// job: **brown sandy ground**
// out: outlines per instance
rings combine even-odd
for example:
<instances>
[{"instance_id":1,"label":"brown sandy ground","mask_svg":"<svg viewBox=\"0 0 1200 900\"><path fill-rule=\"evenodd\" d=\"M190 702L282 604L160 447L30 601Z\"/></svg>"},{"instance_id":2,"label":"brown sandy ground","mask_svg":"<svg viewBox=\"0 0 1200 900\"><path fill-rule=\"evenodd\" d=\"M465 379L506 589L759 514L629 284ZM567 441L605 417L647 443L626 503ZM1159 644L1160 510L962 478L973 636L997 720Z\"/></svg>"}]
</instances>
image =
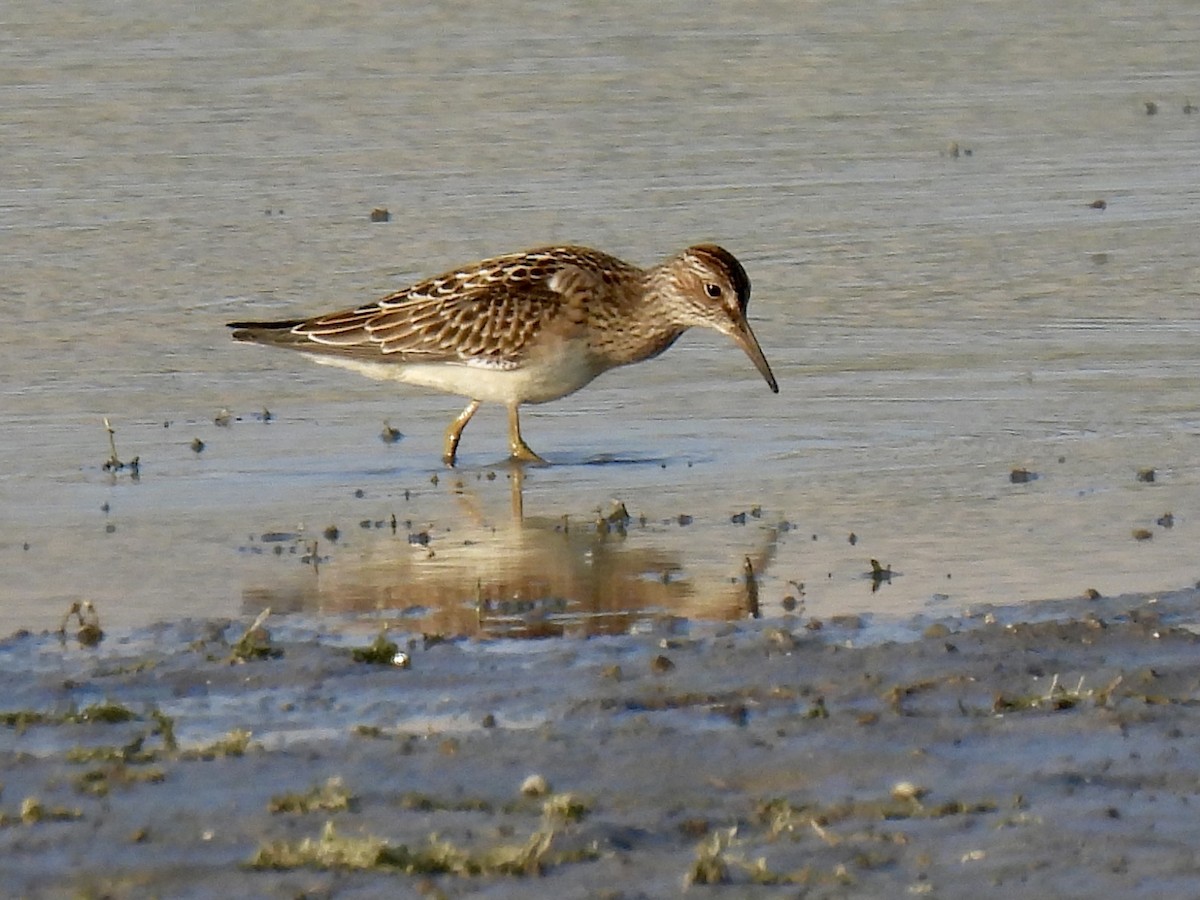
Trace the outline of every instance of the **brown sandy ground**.
<instances>
[{"instance_id":1,"label":"brown sandy ground","mask_svg":"<svg viewBox=\"0 0 1200 900\"><path fill-rule=\"evenodd\" d=\"M663 622L644 635L580 640L407 642L410 667L356 660L352 651L373 641L359 619L288 619L270 622L256 644L233 647L247 623L187 621L108 637L93 650L51 635L17 634L0 644L0 855L4 895L31 897L660 897L688 893L743 897L1152 897L1200 895L1200 646L1190 626L1200 591L1031 605L937 623L909 622L912 640L866 643L869 631L784 620L722 624Z\"/></svg>"}]
</instances>

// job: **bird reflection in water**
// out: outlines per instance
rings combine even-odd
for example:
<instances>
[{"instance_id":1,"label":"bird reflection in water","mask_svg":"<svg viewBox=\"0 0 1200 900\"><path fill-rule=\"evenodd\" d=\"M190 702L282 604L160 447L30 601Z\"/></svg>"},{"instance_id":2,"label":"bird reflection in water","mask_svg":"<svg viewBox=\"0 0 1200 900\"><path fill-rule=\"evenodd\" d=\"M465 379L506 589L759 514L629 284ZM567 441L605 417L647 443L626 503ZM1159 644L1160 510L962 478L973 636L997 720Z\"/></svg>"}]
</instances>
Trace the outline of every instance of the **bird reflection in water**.
<instances>
[{"instance_id":1,"label":"bird reflection in water","mask_svg":"<svg viewBox=\"0 0 1200 900\"><path fill-rule=\"evenodd\" d=\"M269 556L270 585L256 584L243 590L243 605L248 615L269 606L274 612L374 614L382 624L435 636L535 637L618 634L675 618L731 620L758 615L758 580L773 558L778 534L776 528L740 529L731 536L724 526L682 528L673 520L670 526L631 520L618 503L612 511L587 518L525 514L524 469L516 464L509 469L510 509L491 516L467 476L448 484L456 502L426 529L377 527L348 535L337 545L324 544L320 568L295 564L280 573L281 560ZM265 570L256 565L256 581ZM490 482L477 482L485 493Z\"/></svg>"}]
</instances>

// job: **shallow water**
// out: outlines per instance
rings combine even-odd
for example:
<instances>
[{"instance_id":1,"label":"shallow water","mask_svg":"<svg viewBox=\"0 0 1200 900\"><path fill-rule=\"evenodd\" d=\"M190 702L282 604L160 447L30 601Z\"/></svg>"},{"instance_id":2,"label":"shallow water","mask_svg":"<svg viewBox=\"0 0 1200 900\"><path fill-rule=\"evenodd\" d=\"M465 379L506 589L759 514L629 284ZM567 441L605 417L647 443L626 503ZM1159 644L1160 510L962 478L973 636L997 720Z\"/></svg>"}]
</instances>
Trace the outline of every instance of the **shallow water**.
<instances>
[{"instance_id":1,"label":"shallow water","mask_svg":"<svg viewBox=\"0 0 1200 900\"><path fill-rule=\"evenodd\" d=\"M305 6L289 18L241 4L12 4L0 35L0 240L4 255L0 373L1 629L53 627L72 599L94 600L107 625L274 608L396 611L435 630L626 630L649 608L684 615L746 615L748 558L763 611L794 595L810 614L946 612L981 603L1176 587L1196 581L1195 523L1200 520L1200 318L1195 163L1200 117L1182 108L1200 97L1199 20L1183 1L1138 16L1120 3L884 3L867 15L844 4L738 4L696 18L692 4L576 8L526 2L499 18L489 4L438 10L371 3ZM286 355L231 344L223 321L316 312L359 302L477 257L547 242L582 241L646 264L699 240L718 240L742 258L755 285L750 317L782 387L773 397L743 355L717 335L690 334L660 360L606 375L579 395L525 413L526 438L556 465L527 472L516 505L499 412L485 408L464 436L460 474L439 467L440 432L462 405L459 399L376 384ZM115 425L118 456L141 459L140 479L106 473L105 415ZM633 516L625 534L597 535L591 524L617 498ZM864 576L873 557L897 573L881 585ZM391 446L377 439L385 418L406 436ZM1030 484L1009 483L1017 466L1039 473ZM372 206L389 207L390 223L369 223ZM212 423L222 407L237 418L227 429ZM300 562L315 539L318 565Z\"/></svg>"}]
</instances>

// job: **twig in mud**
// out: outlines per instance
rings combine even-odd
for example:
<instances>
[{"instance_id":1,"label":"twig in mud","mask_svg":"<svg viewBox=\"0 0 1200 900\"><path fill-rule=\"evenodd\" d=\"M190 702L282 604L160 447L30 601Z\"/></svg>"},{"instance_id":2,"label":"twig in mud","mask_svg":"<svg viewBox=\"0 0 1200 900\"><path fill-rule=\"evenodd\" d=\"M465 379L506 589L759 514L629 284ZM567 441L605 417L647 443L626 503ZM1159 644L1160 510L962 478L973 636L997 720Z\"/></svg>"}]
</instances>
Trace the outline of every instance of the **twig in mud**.
<instances>
[{"instance_id":1,"label":"twig in mud","mask_svg":"<svg viewBox=\"0 0 1200 900\"><path fill-rule=\"evenodd\" d=\"M243 663L254 660L276 658L283 655L283 650L272 645L269 631L263 625L272 612L269 607L263 610L231 648L230 663Z\"/></svg>"},{"instance_id":2,"label":"twig in mud","mask_svg":"<svg viewBox=\"0 0 1200 900\"><path fill-rule=\"evenodd\" d=\"M103 422L109 438L111 451L109 459L106 464L106 467L110 467L115 469L119 468L123 465L120 461L115 446L115 431L112 427L107 417L104 417Z\"/></svg>"},{"instance_id":3,"label":"twig in mud","mask_svg":"<svg viewBox=\"0 0 1200 900\"><path fill-rule=\"evenodd\" d=\"M63 616L58 633L61 641L65 642L67 625L73 615L77 619L78 629L75 635L80 644L89 647L97 646L104 637L104 633L100 625L98 613L91 601L74 601Z\"/></svg>"},{"instance_id":4,"label":"twig in mud","mask_svg":"<svg viewBox=\"0 0 1200 900\"><path fill-rule=\"evenodd\" d=\"M140 458L135 456L128 464L121 461L118 456L115 444L115 430L111 425L108 418L104 416L103 421L110 443L110 455L101 468L107 472L116 472L126 468L130 470L132 478L137 479L139 474Z\"/></svg>"},{"instance_id":5,"label":"twig in mud","mask_svg":"<svg viewBox=\"0 0 1200 900\"><path fill-rule=\"evenodd\" d=\"M743 572L745 588L746 607L749 615L753 620L761 617L758 582L756 577L751 559L747 556L744 560Z\"/></svg>"}]
</instances>

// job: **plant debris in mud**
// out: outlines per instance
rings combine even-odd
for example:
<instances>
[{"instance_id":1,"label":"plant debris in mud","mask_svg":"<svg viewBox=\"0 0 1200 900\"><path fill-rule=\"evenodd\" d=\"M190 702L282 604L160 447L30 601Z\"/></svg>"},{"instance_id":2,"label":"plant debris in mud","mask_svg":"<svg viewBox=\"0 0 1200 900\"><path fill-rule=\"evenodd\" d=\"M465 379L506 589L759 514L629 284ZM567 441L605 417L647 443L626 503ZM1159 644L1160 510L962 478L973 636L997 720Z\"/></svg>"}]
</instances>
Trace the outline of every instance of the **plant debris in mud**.
<instances>
[{"instance_id":1,"label":"plant debris in mud","mask_svg":"<svg viewBox=\"0 0 1200 900\"><path fill-rule=\"evenodd\" d=\"M72 780L73 785L79 793L102 797L107 796L115 788L132 786L138 784L155 784L163 782L166 777L164 770L158 767L137 768L123 763L116 763L88 769Z\"/></svg>"},{"instance_id":2,"label":"plant debris in mud","mask_svg":"<svg viewBox=\"0 0 1200 900\"><path fill-rule=\"evenodd\" d=\"M881 868L897 862L898 849L911 841L906 833L881 831L877 823L992 814L1000 809L992 800L975 801L951 800L936 805L922 802L928 791L901 781L885 798L827 804L795 804L784 797L760 801L748 825L711 830L698 845L694 862L684 877L685 886L696 884L721 884L742 883L772 885L843 886L855 883L853 872ZM815 836L825 847L836 848L845 859L823 868L811 863L786 872L772 868L765 855L754 855L762 844L777 844L783 837L800 842Z\"/></svg>"},{"instance_id":3,"label":"plant debris in mud","mask_svg":"<svg viewBox=\"0 0 1200 900\"><path fill-rule=\"evenodd\" d=\"M399 646L395 642L388 639L386 630L381 630L372 643L365 647L353 648L352 657L355 662L377 665L395 666L401 668L408 668L412 665L409 655L399 650Z\"/></svg>"},{"instance_id":4,"label":"plant debris in mud","mask_svg":"<svg viewBox=\"0 0 1200 900\"><path fill-rule=\"evenodd\" d=\"M495 876L530 877L540 875L546 867L594 857L594 853L554 854L550 852L555 833L551 830L534 832L524 844L500 844L481 850L467 850L432 834L424 847L410 847L404 844L393 845L370 835L351 837L339 835L332 822L327 822L318 838L305 838L296 843L276 842L263 846L248 863L251 868L281 870L303 868L343 870L391 870L410 875L455 875L464 877Z\"/></svg>"},{"instance_id":5,"label":"plant debris in mud","mask_svg":"<svg viewBox=\"0 0 1200 900\"><path fill-rule=\"evenodd\" d=\"M749 842L739 839L737 826L714 831L703 840L697 849L696 858L684 877L684 886L743 883L762 885L844 886L855 883L846 866L838 863L830 872L823 871L810 864L790 872L777 872L770 867L765 856L747 860L742 849Z\"/></svg>"},{"instance_id":6,"label":"plant debris in mud","mask_svg":"<svg viewBox=\"0 0 1200 900\"><path fill-rule=\"evenodd\" d=\"M250 749L261 749L261 745L251 744L252 732L242 729L233 729L224 737L204 746L179 751L178 758L183 759L207 761L221 757L241 757Z\"/></svg>"},{"instance_id":7,"label":"plant debris in mud","mask_svg":"<svg viewBox=\"0 0 1200 900\"><path fill-rule=\"evenodd\" d=\"M335 776L303 793L292 792L272 797L268 805L268 810L272 813L307 813L315 811L335 812L340 811L355 811L358 806L358 798L350 793L343 783L341 778Z\"/></svg>"},{"instance_id":8,"label":"plant debris in mud","mask_svg":"<svg viewBox=\"0 0 1200 900\"><path fill-rule=\"evenodd\" d=\"M65 641L67 636L67 627L72 616L76 617L77 629L74 636L84 647L96 647L103 639L104 633L101 627L98 612L93 604L89 601L74 601L63 616L58 633L61 641Z\"/></svg>"},{"instance_id":9,"label":"plant debris in mud","mask_svg":"<svg viewBox=\"0 0 1200 900\"><path fill-rule=\"evenodd\" d=\"M383 428L380 434L380 439L386 444L393 444L398 442L403 438L403 434L397 429L391 426L386 419L383 423Z\"/></svg>"},{"instance_id":10,"label":"plant debris in mud","mask_svg":"<svg viewBox=\"0 0 1200 900\"><path fill-rule=\"evenodd\" d=\"M871 570L869 576L872 582L872 593L878 591L881 585L885 583L890 584L893 576L892 568L890 564L885 567L875 558L870 559Z\"/></svg>"},{"instance_id":11,"label":"plant debris in mud","mask_svg":"<svg viewBox=\"0 0 1200 900\"><path fill-rule=\"evenodd\" d=\"M18 815L13 815L0 810L0 827L9 827L21 824L26 825L33 825L44 822L61 821L71 821L81 819L84 813L80 809L61 806L46 806L37 796L27 796L22 800Z\"/></svg>"},{"instance_id":12,"label":"plant debris in mud","mask_svg":"<svg viewBox=\"0 0 1200 900\"><path fill-rule=\"evenodd\" d=\"M123 723L141 719L138 715L127 707L117 703L101 703L78 708L73 706L63 713L46 713L35 710L20 710L0 712L0 725L14 728L21 732L31 726L39 725L88 724L96 723L107 724Z\"/></svg>"},{"instance_id":13,"label":"plant debris in mud","mask_svg":"<svg viewBox=\"0 0 1200 900\"><path fill-rule=\"evenodd\" d=\"M140 457L135 456L129 463L122 462L118 456L115 444L115 431L106 416L103 420L105 429L108 435L110 446L110 455L102 466L103 471L114 473L125 469L129 470L132 480L138 481L140 473Z\"/></svg>"},{"instance_id":14,"label":"plant debris in mud","mask_svg":"<svg viewBox=\"0 0 1200 900\"><path fill-rule=\"evenodd\" d=\"M272 644L270 632L263 626L270 613L270 608L265 608L232 646L229 659L231 663L243 663L256 660L279 658L285 652Z\"/></svg>"}]
</instances>

